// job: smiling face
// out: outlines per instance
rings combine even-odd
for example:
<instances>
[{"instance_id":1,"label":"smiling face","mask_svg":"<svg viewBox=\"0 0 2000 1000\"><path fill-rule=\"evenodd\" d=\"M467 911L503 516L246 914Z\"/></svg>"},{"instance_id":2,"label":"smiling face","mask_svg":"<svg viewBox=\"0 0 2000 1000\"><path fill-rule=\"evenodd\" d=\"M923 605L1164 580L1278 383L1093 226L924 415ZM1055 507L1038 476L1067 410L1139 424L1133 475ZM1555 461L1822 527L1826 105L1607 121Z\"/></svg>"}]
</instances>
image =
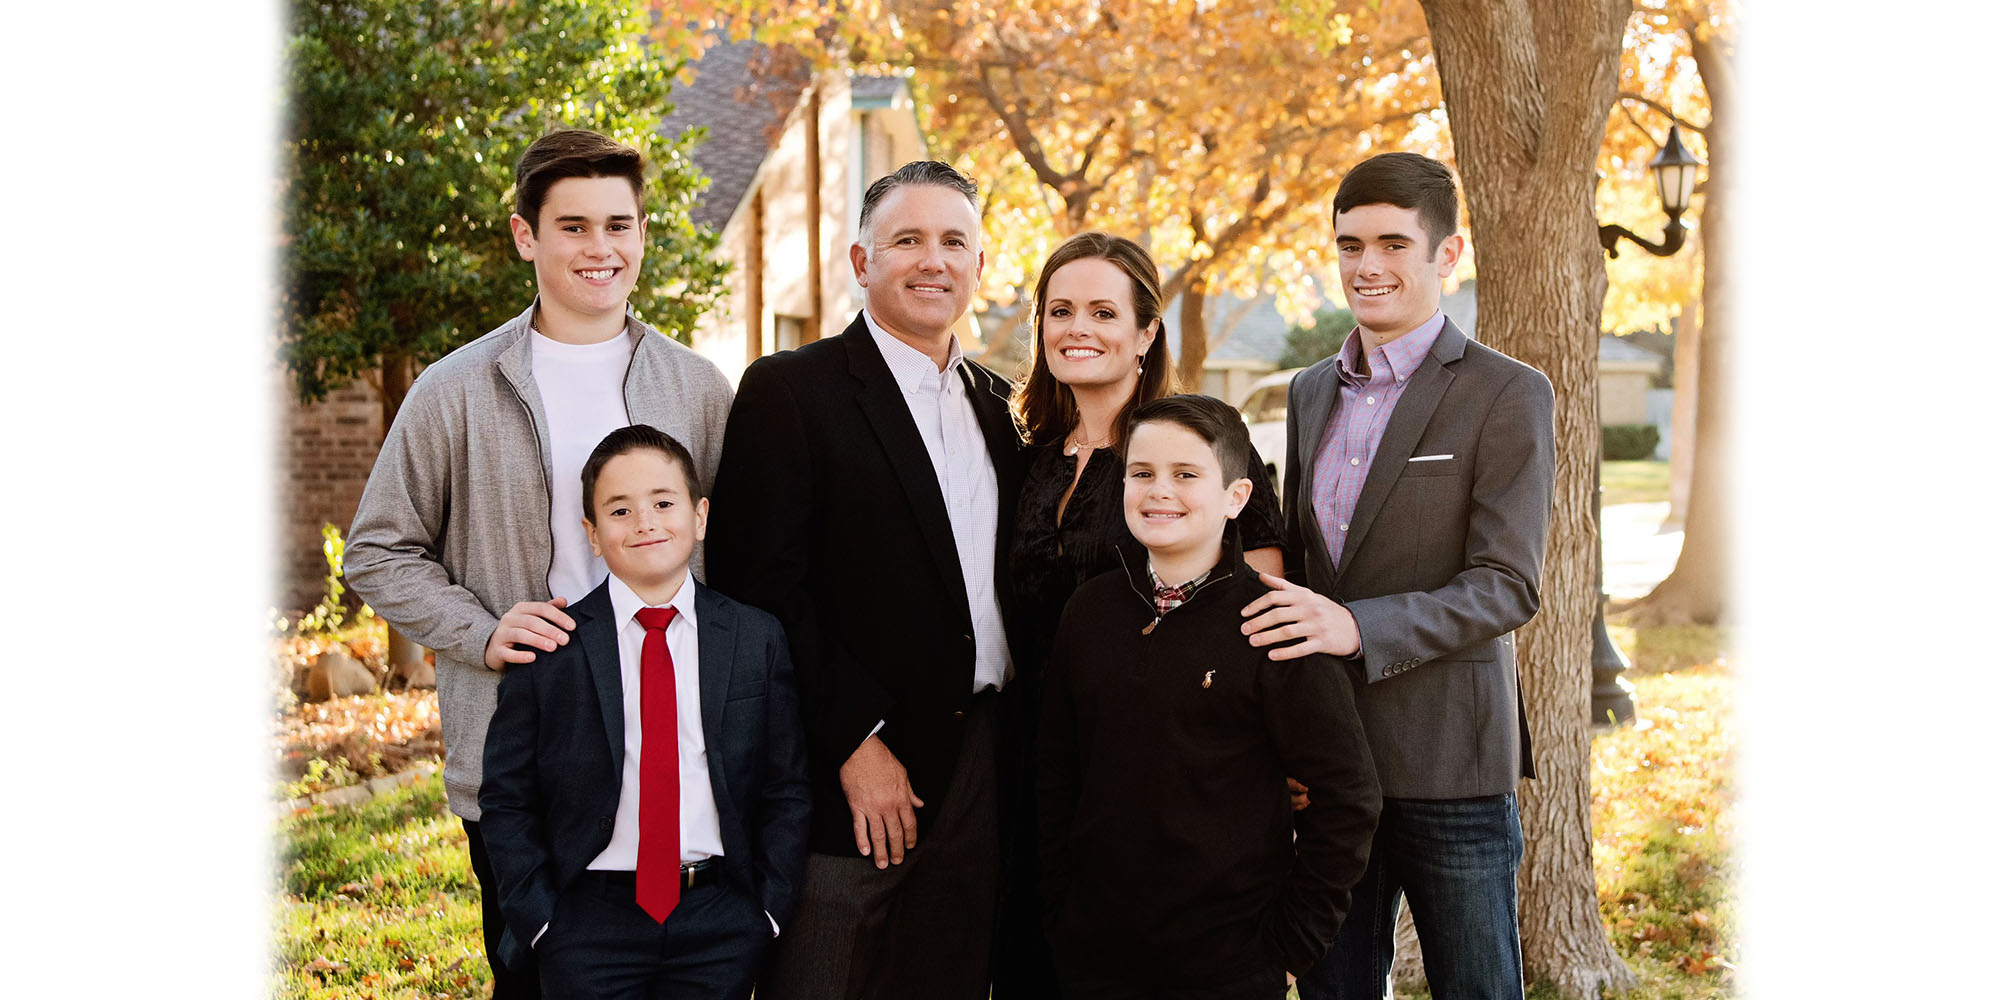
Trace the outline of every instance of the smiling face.
<instances>
[{"instance_id":1,"label":"smiling face","mask_svg":"<svg viewBox=\"0 0 2000 1000\"><path fill-rule=\"evenodd\" d=\"M542 314L540 332L557 340L574 340L578 331L601 332L618 320L614 333L622 331L622 317L639 272L645 244L645 220L630 182L623 177L567 177L552 184L544 198L537 226L531 227L518 213L509 219L519 254L534 264Z\"/></svg>"},{"instance_id":2,"label":"smiling face","mask_svg":"<svg viewBox=\"0 0 2000 1000\"><path fill-rule=\"evenodd\" d=\"M954 324L965 314L983 271L983 253L979 248L979 218L965 195L941 185L912 183L891 189L874 208L868 229L849 250L858 283L864 288L868 315L887 332L927 352L947 339Z\"/></svg>"},{"instance_id":3,"label":"smiling face","mask_svg":"<svg viewBox=\"0 0 2000 1000\"><path fill-rule=\"evenodd\" d=\"M694 544L705 537L707 499L691 500L686 475L678 463L656 448L638 448L610 458L598 474L590 501L592 516L583 523L593 552L604 559L608 569L643 599L656 604L670 599L683 583Z\"/></svg>"},{"instance_id":4,"label":"smiling face","mask_svg":"<svg viewBox=\"0 0 2000 1000\"><path fill-rule=\"evenodd\" d=\"M1126 448L1124 507L1128 529L1148 550L1155 568L1166 582L1177 584L1198 575L1219 561L1224 524L1239 513L1248 501L1251 485L1247 478L1224 476L1213 446L1196 432L1180 424L1166 421L1147 421L1133 427Z\"/></svg>"},{"instance_id":5,"label":"smiling face","mask_svg":"<svg viewBox=\"0 0 2000 1000\"><path fill-rule=\"evenodd\" d=\"M1349 306L1359 324L1378 344L1391 341L1423 324L1439 310L1443 279L1453 272L1463 247L1463 238L1456 234L1447 237L1433 250L1421 226L1418 210L1373 202L1335 215L1336 241L1342 283Z\"/></svg>"},{"instance_id":6,"label":"smiling face","mask_svg":"<svg viewBox=\"0 0 2000 1000\"><path fill-rule=\"evenodd\" d=\"M1159 331L1157 318L1143 329L1136 324L1132 278L1111 261L1101 258L1082 258L1063 265L1050 277L1041 307L1043 357L1054 378L1076 390L1084 386L1121 388L1120 397L1129 397L1138 382L1138 366Z\"/></svg>"}]
</instances>

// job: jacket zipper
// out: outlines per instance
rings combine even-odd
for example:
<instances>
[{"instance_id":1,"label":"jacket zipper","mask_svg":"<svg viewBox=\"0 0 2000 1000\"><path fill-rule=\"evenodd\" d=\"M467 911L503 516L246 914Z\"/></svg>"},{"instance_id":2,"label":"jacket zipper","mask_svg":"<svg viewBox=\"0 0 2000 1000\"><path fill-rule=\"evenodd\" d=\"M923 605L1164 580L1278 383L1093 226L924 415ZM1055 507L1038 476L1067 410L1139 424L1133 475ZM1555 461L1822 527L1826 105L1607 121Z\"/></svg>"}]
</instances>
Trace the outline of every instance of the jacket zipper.
<instances>
[{"instance_id":1,"label":"jacket zipper","mask_svg":"<svg viewBox=\"0 0 2000 1000\"><path fill-rule=\"evenodd\" d=\"M1114 547L1114 552L1120 560L1125 572L1129 587L1142 599L1153 613L1153 618L1140 631L1141 636L1149 636L1163 619L1164 615L1158 611L1158 606L1150 594L1141 591L1129 567L1125 562L1124 551ZM1213 575L1185 594L1181 604L1170 610L1176 610L1190 602L1200 593L1208 589L1214 584L1234 576L1233 567L1218 575Z\"/></svg>"},{"instance_id":2,"label":"jacket zipper","mask_svg":"<svg viewBox=\"0 0 2000 1000\"><path fill-rule=\"evenodd\" d=\"M552 571L556 544L552 525L549 523L553 505L552 488L549 481L552 477L552 469L543 464L544 477L541 483L544 487L545 496L543 526L549 540L549 558L544 570L541 591L548 588L548 577ZM532 411L521 392L511 378L502 378L521 405L532 435L536 438L538 464L541 457L542 440Z\"/></svg>"},{"instance_id":3,"label":"jacket zipper","mask_svg":"<svg viewBox=\"0 0 2000 1000\"><path fill-rule=\"evenodd\" d=\"M543 588L548 586L547 579L552 572L556 545L553 526L548 524L548 514L553 512L552 479L553 469L544 463L543 468L544 475L545 507L544 527L549 539L549 558L543 572ZM538 461L543 443L532 411L521 392L511 378L503 378L522 407L532 434L536 439ZM624 377L621 381L621 400L626 411L626 420L630 423L632 410L629 395L629 384L639 347L639 343L635 337L633 348Z\"/></svg>"}]
</instances>

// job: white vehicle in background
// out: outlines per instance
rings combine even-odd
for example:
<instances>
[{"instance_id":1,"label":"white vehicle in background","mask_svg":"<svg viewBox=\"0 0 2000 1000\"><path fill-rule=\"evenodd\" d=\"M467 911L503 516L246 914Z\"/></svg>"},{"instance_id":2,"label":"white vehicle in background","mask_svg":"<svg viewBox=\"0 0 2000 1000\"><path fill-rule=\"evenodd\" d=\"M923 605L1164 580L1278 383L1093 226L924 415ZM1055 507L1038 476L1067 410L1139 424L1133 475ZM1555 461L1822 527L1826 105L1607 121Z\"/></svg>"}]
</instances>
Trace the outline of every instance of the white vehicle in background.
<instances>
[{"instance_id":1,"label":"white vehicle in background","mask_svg":"<svg viewBox=\"0 0 2000 1000\"><path fill-rule=\"evenodd\" d=\"M1275 372L1256 380L1240 409L1248 429L1251 443L1265 464L1274 490L1283 496L1282 467L1285 449L1287 398L1290 380L1302 369L1294 368Z\"/></svg>"}]
</instances>

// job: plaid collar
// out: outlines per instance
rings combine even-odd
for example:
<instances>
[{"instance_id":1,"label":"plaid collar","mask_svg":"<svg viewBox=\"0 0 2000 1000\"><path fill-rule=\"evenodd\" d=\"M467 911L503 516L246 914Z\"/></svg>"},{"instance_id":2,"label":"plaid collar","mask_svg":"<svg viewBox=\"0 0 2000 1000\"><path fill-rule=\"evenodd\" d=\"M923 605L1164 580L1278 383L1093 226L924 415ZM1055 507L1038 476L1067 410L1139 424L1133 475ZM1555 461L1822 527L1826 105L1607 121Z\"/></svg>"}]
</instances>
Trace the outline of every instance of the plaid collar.
<instances>
[{"instance_id":1,"label":"plaid collar","mask_svg":"<svg viewBox=\"0 0 2000 1000\"><path fill-rule=\"evenodd\" d=\"M1213 572L1213 568L1197 577L1176 586L1171 586L1164 584L1154 571L1149 562L1147 569L1148 578L1153 590L1153 598L1158 615L1163 615L1186 602L1189 594L1207 580Z\"/></svg>"}]
</instances>

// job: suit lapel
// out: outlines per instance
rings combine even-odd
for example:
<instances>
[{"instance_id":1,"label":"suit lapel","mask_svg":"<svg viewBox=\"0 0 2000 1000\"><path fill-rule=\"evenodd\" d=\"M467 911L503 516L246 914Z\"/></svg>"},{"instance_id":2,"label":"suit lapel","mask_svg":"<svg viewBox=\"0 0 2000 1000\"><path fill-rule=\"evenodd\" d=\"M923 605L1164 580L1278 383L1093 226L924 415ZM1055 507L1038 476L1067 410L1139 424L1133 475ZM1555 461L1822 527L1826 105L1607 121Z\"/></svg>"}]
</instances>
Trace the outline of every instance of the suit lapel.
<instances>
[{"instance_id":1,"label":"suit lapel","mask_svg":"<svg viewBox=\"0 0 2000 1000\"><path fill-rule=\"evenodd\" d=\"M607 737L614 775L622 772L624 738L623 684L615 621L609 597L607 580L570 610L577 623L575 637L581 642L589 673L596 691L598 704Z\"/></svg>"},{"instance_id":2,"label":"suit lapel","mask_svg":"<svg viewBox=\"0 0 2000 1000\"><path fill-rule=\"evenodd\" d=\"M731 801L725 778L724 753L720 743L725 738L724 707L736 658L736 624L734 610L726 606L709 589L697 585L695 597L699 650L699 691L701 720L711 785L719 813Z\"/></svg>"},{"instance_id":3,"label":"suit lapel","mask_svg":"<svg viewBox=\"0 0 2000 1000\"><path fill-rule=\"evenodd\" d=\"M998 376L968 360L960 367L960 375L985 440L989 456L995 467L997 478L1005 480L1009 457L1020 447L1019 436L1008 408L1008 387Z\"/></svg>"},{"instance_id":4,"label":"suit lapel","mask_svg":"<svg viewBox=\"0 0 2000 1000\"><path fill-rule=\"evenodd\" d=\"M969 617L969 605L949 520L934 467L899 386L860 315L840 337L848 347L851 374L863 384L855 400L877 436L916 515L917 524L945 581Z\"/></svg>"},{"instance_id":5,"label":"suit lapel","mask_svg":"<svg viewBox=\"0 0 2000 1000\"><path fill-rule=\"evenodd\" d=\"M1336 370L1330 362L1321 370L1303 374L1294 381L1293 391L1298 397L1287 401L1288 412L1299 414L1300 469L1288 471L1300 477L1301 496L1310 497L1316 461L1326 430L1332 423L1334 408L1339 401Z\"/></svg>"},{"instance_id":6,"label":"suit lapel","mask_svg":"<svg viewBox=\"0 0 2000 1000\"><path fill-rule=\"evenodd\" d=\"M1323 566L1327 576L1322 582L1329 586L1333 565L1312 502L1315 488L1317 457L1326 431L1333 421L1334 409L1338 404L1337 373L1330 363L1304 372L1294 381L1287 404L1288 414L1297 414L1297 467L1286 471L1296 485L1287 484L1288 501L1297 505L1299 522L1303 526L1300 542L1308 547L1308 552L1299 554L1306 562L1309 580L1313 575L1315 566Z\"/></svg>"},{"instance_id":7,"label":"suit lapel","mask_svg":"<svg viewBox=\"0 0 2000 1000\"><path fill-rule=\"evenodd\" d=\"M1430 419L1456 376L1444 365L1462 357L1466 339L1447 318L1445 326L1399 398L1374 457L1350 521L1350 529L1335 577L1352 563L1355 554L1366 541L1368 531L1394 485L1404 471Z\"/></svg>"}]
</instances>

